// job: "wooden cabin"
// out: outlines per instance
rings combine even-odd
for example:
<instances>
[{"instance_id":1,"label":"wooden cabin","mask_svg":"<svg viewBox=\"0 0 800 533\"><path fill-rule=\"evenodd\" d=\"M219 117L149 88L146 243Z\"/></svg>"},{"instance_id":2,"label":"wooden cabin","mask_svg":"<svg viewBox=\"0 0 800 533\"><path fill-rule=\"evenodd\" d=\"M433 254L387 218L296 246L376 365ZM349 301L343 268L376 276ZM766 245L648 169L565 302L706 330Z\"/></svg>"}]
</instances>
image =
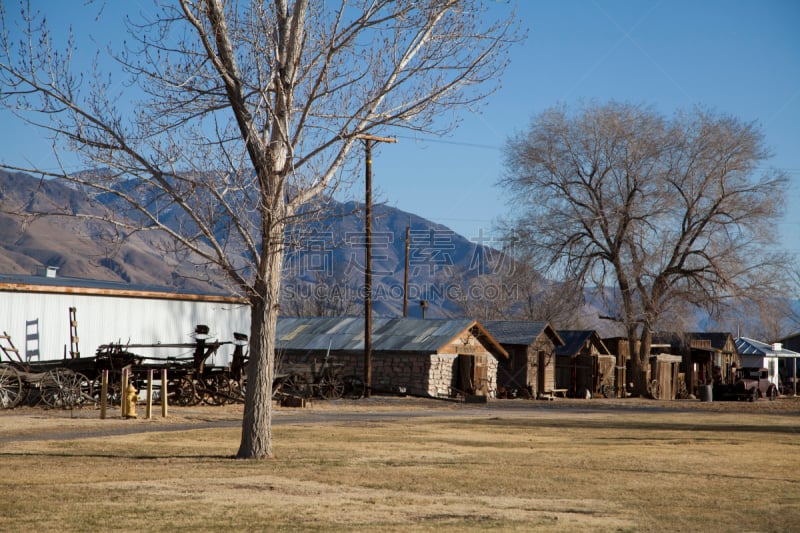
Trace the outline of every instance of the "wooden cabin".
<instances>
[{"instance_id":1,"label":"wooden cabin","mask_svg":"<svg viewBox=\"0 0 800 533\"><path fill-rule=\"evenodd\" d=\"M555 347L556 361L556 389L566 389L569 397L586 398L597 396L601 394L612 395L614 388L614 370L616 359L609 351L597 333L592 330L558 330L558 334L563 340L565 345Z\"/></svg>"},{"instance_id":2,"label":"wooden cabin","mask_svg":"<svg viewBox=\"0 0 800 533\"><path fill-rule=\"evenodd\" d=\"M555 352L556 346L562 346L564 342L555 330L547 322L515 321L494 320L482 322L487 330L508 353L508 358L500 360L497 379L499 393L512 397L516 395L535 398L546 395L553 395L557 389L555 375L556 368Z\"/></svg>"},{"instance_id":3,"label":"wooden cabin","mask_svg":"<svg viewBox=\"0 0 800 533\"><path fill-rule=\"evenodd\" d=\"M653 345L663 345L665 352L682 356L681 370L685 376L685 382L689 394L697 395L701 386L734 383L736 369L741 367L740 356L733 338L731 334L723 332L662 332L653 335Z\"/></svg>"}]
</instances>

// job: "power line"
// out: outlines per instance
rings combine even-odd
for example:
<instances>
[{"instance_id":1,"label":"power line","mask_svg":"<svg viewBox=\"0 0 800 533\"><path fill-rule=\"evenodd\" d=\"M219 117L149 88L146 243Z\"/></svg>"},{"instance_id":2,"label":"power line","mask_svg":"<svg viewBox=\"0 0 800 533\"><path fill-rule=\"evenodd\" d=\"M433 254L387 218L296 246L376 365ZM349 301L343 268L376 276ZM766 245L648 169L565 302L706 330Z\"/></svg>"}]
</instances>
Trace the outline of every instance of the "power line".
<instances>
[{"instance_id":1,"label":"power line","mask_svg":"<svg viewBox=\"0 0 800 533\"><path fill-rule=\"evenodd\" d=\"M447 144L457 146L495 150L503 150L502 146L456 141L452 141L427 137L423 138L411 136L396 135L395 137L411 140L418 142L426 142L442 144Z\"/></svg>"}]
</instances>

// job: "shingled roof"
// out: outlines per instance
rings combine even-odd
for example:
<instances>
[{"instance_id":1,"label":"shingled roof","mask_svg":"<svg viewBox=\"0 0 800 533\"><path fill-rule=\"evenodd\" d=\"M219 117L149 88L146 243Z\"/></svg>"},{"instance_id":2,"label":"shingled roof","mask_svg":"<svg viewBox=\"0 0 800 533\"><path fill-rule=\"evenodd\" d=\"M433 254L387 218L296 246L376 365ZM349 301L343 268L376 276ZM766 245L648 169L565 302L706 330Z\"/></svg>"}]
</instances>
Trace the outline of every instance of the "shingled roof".
<instances>
[{"instance_id":1,"label":"shingled roof","mask_svg":"<svg viewBox=\"0 0 800 533\"><path fill-rule=\"evenodd\" d=\"M575 356L588 341L593 339L601 354L608 355L609 352L599 335L593 330L559 330L558 333L565 342L564 346L557 346L555 352L557 356Z\"/></svg>"},{"instance_id":2,"label":"shingled roof","mask_svg":"<svg viewBox=\"0 0 800 533\"><path fill-rule=\"evenodd\" d=\"M489 332L500 344L511 345L529 346L544 333L550 336L556 346L564 345L564 341L559 335L547 322L491 320L481 322Z\"/></svg>"}]
</instances>

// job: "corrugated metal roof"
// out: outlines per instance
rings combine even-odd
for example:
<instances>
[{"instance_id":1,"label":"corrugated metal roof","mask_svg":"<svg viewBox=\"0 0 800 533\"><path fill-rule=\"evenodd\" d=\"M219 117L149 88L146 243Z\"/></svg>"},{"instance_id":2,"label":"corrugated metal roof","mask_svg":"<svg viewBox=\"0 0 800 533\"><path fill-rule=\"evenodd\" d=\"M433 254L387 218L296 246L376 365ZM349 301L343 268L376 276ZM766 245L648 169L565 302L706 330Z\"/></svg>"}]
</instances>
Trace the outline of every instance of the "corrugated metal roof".
<instances>
[{"instance_id":1,"label":"corrugated metal roof","mask_svg":"<svg viewBox=\"0 0 800 533\"><path fill-rule=\"evenodd\" d=\"M554 337L556 345L563 344L563 340L559 336L557 332L551 328L547 322L519 321L491 320L480 322L486 329L498 342L502 344L527 346L531 344L544 332L549 329Z\"/></svg>"},{"instance_id":2,"label":"corrugated metal roof","mask_svg":"<svg viewBox=\"0 0 800 533\"><path fill-rule=\"evenodd\" d=\"M740 355L749 355L775 357L786 357L793 358L800 357L800 353L782 348L776 351L773 346L769 344L748 338L740 337L735 339L737 350Z\"/></svg>"},{"instance_id":3,"label":"corrugated metal roof","mask_svg":"<svg viewBox=\"0 0 800 533\"><path fill-rule=\"evenodd\" d=\"M295 350L304 351L319 350L344 351L359 351L364 349L364 319L360 317L279 317L277 325L277 346L279 350ZM423 319L401 318L374 318L373 322L372 349L377 352L383 351L429 353L434 353L474 323L472 319Z\"/></svg>"}]
</instances>

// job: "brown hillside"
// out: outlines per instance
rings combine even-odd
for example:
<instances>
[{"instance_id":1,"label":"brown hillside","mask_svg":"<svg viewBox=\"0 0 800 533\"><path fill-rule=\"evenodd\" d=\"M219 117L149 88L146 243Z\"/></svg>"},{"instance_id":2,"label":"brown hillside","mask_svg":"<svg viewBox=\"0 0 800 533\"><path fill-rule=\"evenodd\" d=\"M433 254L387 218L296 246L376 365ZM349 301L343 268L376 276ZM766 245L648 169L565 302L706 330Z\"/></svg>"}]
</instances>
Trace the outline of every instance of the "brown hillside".
<instances>
[{"instance_id":1,"label":"brown hillside","mask_svg":"<svg viewBox=\"0 0 800 533\"><path fill-rule=\"evenodd\" d=\"M58 276L62 276L205 291L219 289L221 284L202 281L192 265L180 262L173 254L162 252L167 241L164 236L154 232L131 234L121 239L110 225L85 218L61 215L42 216L37 213L44 212L103 216L106 208L81 192L51 181L40 180L28 175L0 172L0 273L30 275L41 271L48 266L59 266Z\"/></svg>"}]
</instances>

